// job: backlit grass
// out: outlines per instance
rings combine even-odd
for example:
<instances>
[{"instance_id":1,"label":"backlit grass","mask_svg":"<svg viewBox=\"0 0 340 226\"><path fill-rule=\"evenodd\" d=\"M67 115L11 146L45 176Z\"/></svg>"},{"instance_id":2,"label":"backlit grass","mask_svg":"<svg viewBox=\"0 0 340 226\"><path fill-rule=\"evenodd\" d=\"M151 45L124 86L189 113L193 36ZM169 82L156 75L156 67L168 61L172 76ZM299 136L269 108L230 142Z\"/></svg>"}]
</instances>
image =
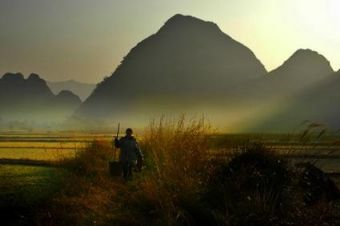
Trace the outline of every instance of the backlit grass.
<instances>
[{"instance_id":1,"label":"backlit grass","mask_svg":"<svg viewBox=\"0 0 340 226\"><path fill-rule=\"evenodd\" d=\"M323 140L321 144L299 143L296 134L293 141L282 135L260 135L230 135L217 135L203 119L188 121L182 118L177 121L163 119L153 122L145 130L142 137L138 137L145 156L146 164L142 173L135 174L134 181L126 183L120 178L111 178L108 171L108 163L112 158L111 136L91 142L86 141L88 145L75 154L72 149L60 149L62 153L66 150L71 151L70 158L51 157L59 151L53 148L44 150L44 148L7 150L13 158L25 156L34 159L49 159L58 160L63 168L0 166L0 180L5 182L0 187L3 196L2 200L10 204L11 208L19 214L26 213L31 225L58 226L71 225L85 226L90 225L109 225L126 226L130 225L175 226L220 225L229 226L252 225L277 225L310 226L340 222L335 211L340 211L338 202L330 203L322 201L316 205L310 207L304 204L303 194L298 186L299 174L295 171L291 159L281 165L282 156L277 154L291 151L295 146L295 153L325 150L332 151L327 147L335 147ZM325 161L320 165L330 170L337 167L336 161L330 160L332 163ZM242 164L242 155L246 155L254 156L253 162ZM224 177L219 174L224 169L235 169L235 172ZM273 180L272 172L284 172L279 180ZM266 158L263 168L257 168L256 164ZM254 149L245 144L263 143ZM38 145L43 136L40 134L33 143ZM70 140L83 139L78 137L71 137L64 140ZM51 134L47 134L50 143L53 142ZM236 167L240 161L243 167ZM256 187L259 182L261 190ZM22 156L17 154L22 150ZM281 202L287 198L286 202Z\"/></svg>"}]
</instances>

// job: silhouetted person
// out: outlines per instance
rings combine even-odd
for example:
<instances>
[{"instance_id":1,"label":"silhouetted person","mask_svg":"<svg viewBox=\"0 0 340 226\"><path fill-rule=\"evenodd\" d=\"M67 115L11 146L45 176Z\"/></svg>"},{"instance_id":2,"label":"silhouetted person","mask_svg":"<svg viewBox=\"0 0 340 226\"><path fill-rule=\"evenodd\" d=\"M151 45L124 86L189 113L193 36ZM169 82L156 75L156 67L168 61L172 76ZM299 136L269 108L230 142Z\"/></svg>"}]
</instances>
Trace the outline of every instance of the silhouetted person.
<instances>
[{"instance_id":1,"label":"silhouetted person","mask_svg":"<svg viewBox=\"0 0 340 226\"><path fill-rule=\"evenodd\" d=\"M120 139L116 138L115 139L115 147L120 148L120 153L119 160L122 166L123 174L124 179L127 180L132 179L132 172L133 168L135 168L137 164L137 160L141 161L143 159L143 155L141 150L139 147L138 143L133 135L132 136L133 132L131 128L127 128L129 129L126 129L126 135Z\"/></svg>"}]
</instances>

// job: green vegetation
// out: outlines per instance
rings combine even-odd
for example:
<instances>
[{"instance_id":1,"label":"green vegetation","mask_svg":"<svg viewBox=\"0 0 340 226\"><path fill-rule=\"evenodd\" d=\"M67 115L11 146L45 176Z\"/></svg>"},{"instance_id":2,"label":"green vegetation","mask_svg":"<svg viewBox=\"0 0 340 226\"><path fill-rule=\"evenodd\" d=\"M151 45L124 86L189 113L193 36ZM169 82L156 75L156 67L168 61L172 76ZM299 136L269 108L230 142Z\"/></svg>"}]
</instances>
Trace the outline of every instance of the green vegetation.
<instances>
[{"instance_id":1,"label":"green vegetation","mask_svg":"<svg viewBox=\"0 0 340 226\"><path fill-rule=\"evenodd\" d=\"M16 166L0 165L0 209L1 225L34 225L38 216L39 211L48 205L49 199L59 188L60 184L59 178L60 178L62 171L47 167Z\"/></svg>"}]
</instances>

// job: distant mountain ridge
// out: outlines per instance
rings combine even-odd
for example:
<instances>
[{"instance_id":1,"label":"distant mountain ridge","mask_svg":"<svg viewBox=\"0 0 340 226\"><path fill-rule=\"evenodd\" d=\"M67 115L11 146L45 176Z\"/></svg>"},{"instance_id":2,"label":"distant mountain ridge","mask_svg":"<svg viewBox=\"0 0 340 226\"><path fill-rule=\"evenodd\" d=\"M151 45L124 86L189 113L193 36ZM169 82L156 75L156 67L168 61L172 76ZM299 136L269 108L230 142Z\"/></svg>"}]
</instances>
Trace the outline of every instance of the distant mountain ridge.
<instances>
[{"instance_id":1,"label":"distant mountain ridge","mask_svg":"<svg viewBox=\"0 0 340 226\"><path fill-rule=\"evenodd\" d=\"M321 84L326 87L330 78L334 77L334 71L331 66L329 61L322 55L315 51L308 49L299 49L294 53L279 67L268 73L268 75L253 85L248 95L252 97L252 101L253 106L259 105L263 113L251 118L252 124L249 129L255 132L262 131L275 132L290 131L294 130L305 121L316 122L321 122L330 126L334 123L324 116L325 111L331 111L337 108L324 109L321 103L329 101L325 97L321 97ZM318 102L312 96L321 98ZM317 112L317 116L313 113Z\"/></svg>"},{"instance_id":2,"label":"distant mountain ridge","mask_svg":"<svg viewBox=\"0 0 340 226\"><path fill-rule=\"evenodd\" d=\"M61 91L58 95L54 95L49 88L45 80L41 79L39 75L32 73L26 80L21 73L6 73L0 80L0 116L2 123L11 123L16 122L16 123L40 125L48 123L60 123L67 119L81 103L81 101L78 96L69 91Z\"/></svg>"},{"instance_id":3,"label":"distant mountain ridge","mask_svg":"<svg viewBox=\"0 0 340 226\"><path fill-rule=\"evenodd\" d=\"M18 99L24 98L23 94L28 94L37 98L41 98L42 99L47 98L52 98L53 94L47 86L45 81L41 79L37 74L31 74L26 80L21 73L5 73L0 80L0 95L4 101L7 97L16 98L20 98Z\"/></svg>"},{"instance_id":4,"label":"distant mountain ridge","mask_svg":"<svg viewBox=\"0 0 340 226\"><path fill-rule=\"evenodd\" d=\"M203 112L219 125L228 124L240 130L268 131L289 130L293 125L309 118L324 120L325 123L332 123L331 116L326 117L330 110L316 110L320 117L309 117L311 112L318 108L309 103L306 99L316 97L320 88L317 84L326 84L326 80L334 73L329 61L323 56L315 51L308 49L299 49L294 53L279 67L273 71L267 72L262 64L249 49L222 32L215 23L207 22L190 16L176 15L171 18L154 34L144 40L131 50L113 74L101 83L77 111L74 117L84 121L101 121L124 120L129 123L133 123L138 120L146 120L147 116L152 117L156 113ZM322 95L317 99L320 106L325 106L326 99L338 93L334 88L330 95ZM310 109L305 113L303 108Z\"/></svg>"},{"instance_id":5,"label":"distant mountain ridge","mask_svg":"<svg viewBox=\"0 0 340 226\"><path fill-rule=\"evenodd\" d=\"M81 82L73 80L68 80L66 81L59 81L51 82L53 81L48 81L47 84L51 90L55 95L59 93L63 90L68 90L79 96L82 99L80 100L84 100L89 97L91 93L92 93L96 86L96 84L93 84Z\"/></svg>"},{"instance_id":6,"label":"distant mountain ridge","mask_svg":"<svg viewBox=\"0 0 340 226\"><path fill-rule=\"evenodd\" d=\"M299 49L294 53L279 67L271 71L264 77L254 83L250 89L255 93L263 98L269 97L274 98L286 98L290 96L293 96L297 93L302 92L317 83L321 82L332 74L334 71L331 66L329 61L323 56L317 52L309 49Z\"/></svg>"},{"instance_id":7,"label":"distant mountain ridge","mask_svg":"<svg viewBox=\"0 0 340 226\"><path fill-rule=\"evenodd\" d=\"M50 84L56 94L53 94L44 81L34 74L25 80L21 74L6 74L0 81L0 105L12 108L10 116L21 114L22 118L32 113L38 121L48 118L58 118L59 122L72 115L71 119L65 122L66 128L111 128L117 121L127 126L142 127L153 119L164 115L172 117L184 113L189 117L205 115L211 123L222 131L237 132L293 132L303 121L317 122L336 129L340 129L340 108L338 104L340 97L340 71L335 72L326 58L317 52L309 49L300 49L295 52L279 67L269 72L265 68L250 49L223 33L216 24L193 17L178 14L171 18L154 34L137 44L126 56L111 76L106 78L96 86L86 87L82 95L85 100L81 105L79 98L67 91L58 92L65 87L71 87L70 90L81 90L75 81L66 81L59 84ZM57 116L51 114L51 109L67 109L67 113ZM30 101L25 101L18 108L18 104L24 95L30 96ZM0 109L0 125L5 120ZM41 111L39 106L45 106L47 110ZM94 90L87 99L90 88ZM10 101L16 97L19 101ZM11 88L10 83L17 83Z\"/></svg>"},{"instance_id":8,"label":"distant mountain ridge","mask_svg":"<svg viewBox=\"0 0 340 226\"><path fill-rule=\"evenodd\" d=\"M281 81L287 81L293 83L289 85L307 85L311 83L317 82L324 79L329 75L335 72L334 71L331 66L329 61L322 55L315 51L308 49L299 49L287 60L278 68L268 73L272 81L273 80L278 77L280 77ZM296 84L300 82L304 84ZM291 82L295 79L294 83Z\"/></svg>"},{"instance_id":9,"label":"distant mountain ridge","mask_svg":"<svg viewBox=\"0 0 340 226\"><path fill-rule=\"evenodd\" d=\"M120 113L134 111L140 116L151 117L147 109L153 109L159 112L174 105L181 105L176 107L180 112L184 104L186 107L195 106L199 99L203 105L207 102L224 102L224 97L245 82L260 78L267 73L263 65L251 50L222 32L215 23L207 22L190 16L176 15L167 21L159 31L144 40L131 50L112 75L100 84L91 95L77 111L76 117L86 120L109 120L113 118L119 118Z\"/></svg>"}]
</instances>

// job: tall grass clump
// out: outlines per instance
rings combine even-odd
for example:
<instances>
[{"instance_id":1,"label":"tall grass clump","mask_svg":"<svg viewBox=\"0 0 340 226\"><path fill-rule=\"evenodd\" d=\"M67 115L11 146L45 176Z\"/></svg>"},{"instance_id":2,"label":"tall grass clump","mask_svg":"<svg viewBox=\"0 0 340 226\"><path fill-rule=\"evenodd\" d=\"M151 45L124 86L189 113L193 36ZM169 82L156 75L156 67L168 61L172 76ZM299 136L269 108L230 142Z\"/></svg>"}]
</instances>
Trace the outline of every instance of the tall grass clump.
<instances>
[{"instance_id":1,"label":"tall grass clump","mask_svg":"<svg viewBox=\"0 0 340 226\"><path fill-rule=\"evenodd\" d=\"M66 159L62 161L63 166L71 172L82 176L89 177L98 177L107 174L107 166L108 162L113 156L113 151L110 143L97 140L90 142L84 151L77 151L75 158L71 159Z\"/></svg>"},{"instance_id":2,"label":"tall grass clump","mask_svg":"<svg viewBox=\"0 0 340 226\"><path fill-rule=\"evenodd\" d=\"M206 175L209 143L210 126L203 119L187 121L182 117L177 121L167 120L163 118L158 121L153 121L146 130L143 139L142 146L145 152L147 168L145 173L136 184L138 192L133 193L129 198L128 202L130 203L131 211L137 211L133 214L140 217L136 222L124 222L127 224L143 225L147 222L151 225L174 225L189 224L193 219L192 211L199 205L199 199Z\"/></svg>"},{"instance_id":3,"label":"tall grass clump","mask_svg":"<svg viewBox=\"0 0 340 226\"><path fill-rule=\"evenodd\" d=\"M109 175L108 168L108 162L112 157L112 149L109 142L99 141L93 141L86 149L78 153L74 159L69 160L65 160L61 163L63 167L61 172L62 176L62 185L58 193L52 199L48 209L41 214L40 219L40 225L49 226L76 225L107 225L111 222L112 216L112 210L114 206L113 196L115 195L117 186Z\"/></svg>"}]
</instances>

